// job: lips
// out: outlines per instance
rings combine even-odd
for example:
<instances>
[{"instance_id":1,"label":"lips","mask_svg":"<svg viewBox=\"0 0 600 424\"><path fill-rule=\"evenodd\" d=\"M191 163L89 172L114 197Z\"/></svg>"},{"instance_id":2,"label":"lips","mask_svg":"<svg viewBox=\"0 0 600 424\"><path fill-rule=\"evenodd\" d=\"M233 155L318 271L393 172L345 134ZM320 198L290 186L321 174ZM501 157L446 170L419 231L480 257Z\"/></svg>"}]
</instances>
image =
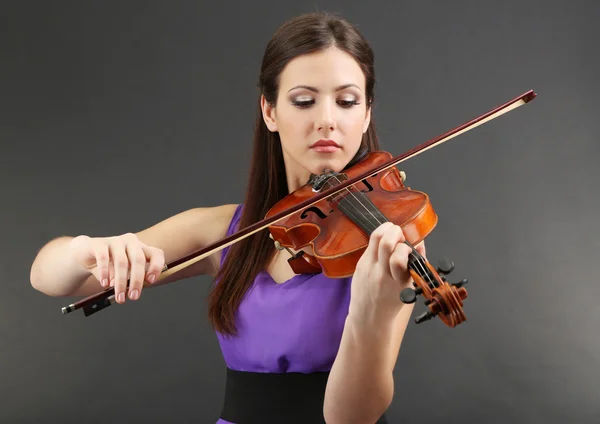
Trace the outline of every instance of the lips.
<instances>
[{"instance_id":1,"label":"lips","mask_svg":"<svg viewBox=\"0 0 600 424\"><path fill-rule=\"evenodd\" d=\"M311 146L312 148L317 147L340 147L335 141L331 140L319 140Z\"/></svg>"},{"instance_id":2,"label":"lips","mask_svg":"<svg viewBox=\"0 0 600 424\"><path fill-rule=\"evenodd\" d=\"M333 153L339 150L341 148L340 147L337 143L332 140L319 140L311 146L311 150L318 153Z\"/></svg>"}]
</instances>

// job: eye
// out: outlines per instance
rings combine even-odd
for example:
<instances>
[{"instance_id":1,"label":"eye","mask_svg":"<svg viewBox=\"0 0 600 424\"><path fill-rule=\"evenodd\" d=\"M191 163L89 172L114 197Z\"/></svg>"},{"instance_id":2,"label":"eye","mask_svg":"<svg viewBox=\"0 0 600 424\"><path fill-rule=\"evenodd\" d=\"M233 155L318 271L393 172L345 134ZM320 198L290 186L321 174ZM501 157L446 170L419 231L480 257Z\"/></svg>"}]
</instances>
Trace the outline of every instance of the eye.
<instances>
[{"instance_id":1,"label":"eye","mask_svg":"<svg viewBox=\"0 0 600 424\"><path fill-rule=\"evenodd\" d=\"M342 100L338 101L338 104L345 108L349 108L356 105L361 104L356 100L352 99L350 100Z\"/></svg>"},{"instance_id":2,"label":"eye","mask_svg":"<svg viewBox=\"0 0 600 424\"><path fill-rule=\"evenodd\" d=\"M301 108L306 108L315 103L316 102L312 99L308 99L310 100L293 100L292 103L295 106Z\"/></svg>"},{"instance_id":3,"label":"eye","mask_svg":"<svg viewBox=\"0 0 600 424\"><path fill-rule=\"evenodd\" d=\"M301 109L307 108L315 104L315 99L308 99L295 99L291 101L292 105ZM354 99L342 99L337 101L337 104L344 108L350 108L361 103Z\"/></svg>"}]
</instances>

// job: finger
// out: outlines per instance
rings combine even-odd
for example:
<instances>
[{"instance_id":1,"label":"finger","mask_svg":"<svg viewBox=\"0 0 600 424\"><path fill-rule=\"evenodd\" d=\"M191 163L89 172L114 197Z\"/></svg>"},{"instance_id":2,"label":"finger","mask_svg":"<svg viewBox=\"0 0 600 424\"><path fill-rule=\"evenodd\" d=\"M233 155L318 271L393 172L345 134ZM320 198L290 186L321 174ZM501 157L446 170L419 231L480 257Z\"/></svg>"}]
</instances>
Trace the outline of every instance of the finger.
<instances>
[{"instance_id":1,"label":"finger","mask_svg":"<svg viewBox=\"0 0 600 424\"><path fill-rule=\"evenodd\" d=\"M412 248L404 243L398 243L391 256L389 261L390 269L390 273L393 279L397 281L402 281L406 279L406 274L408 271L408 267L409 257L412 252Z\"/></svg>"},{"instance_id":2,"label":"finger","mask_svg":"<svg viewBox=\"0 0 600 424\"><path fill-rule=\"evenodd\" d=\"M415 248L419 254L425 258L426 258L426 249L425 245L424 240L423 240L416 245L415 244Z\"/></svg>"},{"instance_id":3,"label":"finger","mask_svg":"<svg viewBox=\"0 0 600 424\"><path fill-rule=\"evenodd\" d=\"M143 250L139 244L127 244L126 251L131 267L128 295L131 300L137 300L140 296L145 274L146 260L146 256Z\"/></svg>"},{"instance_id":4,"label":"finger","mask_svg":"<svg viewBox=\"0 0 600 424\"><path fill-rule=\"evenodd\" d=\"M149 261L148 269L146 275L146 281L151 284L156 281L163 269L165 262L164 252L160 249L144 245L142 248L144 250L146 257Z\"/></svg>"},{"instance_id":5,"label":"finger","mask_svg":"<svg viewBox=\"0 0 600 424\"><path fill-rule=\"evenodd\" d=\"M110 275L109 274L109 252L108 245L104 243L100 243L95 249L95 254L97 269L97 277L103 287L108 287Z\"/></svg>"},{"instance_id":6,"label":"finger","mask_svg":"<svg viewBox=\"0 0 600 424\"><path fill-rule=\"evenodd\" d=\"M109 264L109 283L110 287L114 287L115 281L115 274L114 263L111 261Z\"/></svg>"},{"instance_id":7,"label":"finger","mask_svg":"<svg viewBox=\"0 0 600 424\"><path fill-rule=\"evenodd\" d=\"M129 260L123 244L119 243L111 246L111 254L113 261L115 272L114 282L115 292L115 298L118 303L125 303L125 293L129 268Z\"/></svg>"},{"instance_id":8,"label":"finger","mask_svg":"<svg viewBox=\"0 0 600 424\"><path fill-rule=\"evenodd\" d=\"M377 227L371 234L368 246L364 254L366 256L373 262L377 262L380 243L382 238L386 232L394 225L390 222L386 222Z\"/></svg>"},{"instance_id":9,"label":"finger","mask_svg":"<svg viewBox=\"0 0 600 424\"><path fill-rule=\"evenodd\" d=\"M403 242L405 238L401 229L399 226L394 225L388 229L382 238L379 245L378 256L378 262L385 266L386 270L390 273L389 264L390 258L395 249L398 244Z\"/></svg>"}]
</instances>

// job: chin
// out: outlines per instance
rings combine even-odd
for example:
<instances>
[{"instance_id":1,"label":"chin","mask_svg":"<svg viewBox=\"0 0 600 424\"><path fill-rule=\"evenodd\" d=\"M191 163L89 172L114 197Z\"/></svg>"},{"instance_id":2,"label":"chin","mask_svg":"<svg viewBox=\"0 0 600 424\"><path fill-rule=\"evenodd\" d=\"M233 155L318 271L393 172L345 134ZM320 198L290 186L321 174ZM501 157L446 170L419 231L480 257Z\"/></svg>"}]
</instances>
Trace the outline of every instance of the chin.
<instances>
[{"instance_id":1,"label":"chin","mask_svg":"<svg viewBox=\"0 0 600 424\"><path fill-rule=\"evenodd\" d=\"M341 149L334 153L319 153L311 151L309 155L305 156L302 161L306 170L315 175L320 175L324 170L328 171L341 172L353 158L353 155L346 150Z\"/></svg>"},{"instance_id":2,"label":"chin","mask_svg":"<svg viewBox=\"0 0 600 424\"><path fill-rule=\"evenodd\" d=\"M313 174L321 174L324 170L328 171L341 172L349 161L342 158L334 158L336 159L330 158L332 159L326 159L318 160L310 169Z\"/></svg>"}]
</instances>

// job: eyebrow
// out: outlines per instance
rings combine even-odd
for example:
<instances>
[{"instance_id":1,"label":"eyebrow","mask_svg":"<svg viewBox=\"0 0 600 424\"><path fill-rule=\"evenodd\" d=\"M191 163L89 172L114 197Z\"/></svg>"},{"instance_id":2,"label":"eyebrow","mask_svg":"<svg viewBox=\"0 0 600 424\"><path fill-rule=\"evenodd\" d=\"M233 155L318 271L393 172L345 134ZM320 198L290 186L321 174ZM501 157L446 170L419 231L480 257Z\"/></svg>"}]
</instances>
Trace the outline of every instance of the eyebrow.
<instances>
[{"instance_id":1,"label":"eyebrow","mask_svg":"<svg viewBox=\"0 0 600 424\"><path fill-rule=\"evenodd\" d=\"M320 91L315 87L314 87L306 85L298 85L287 91L289 92L296 89L301 88L303 88L317 93ZM359 88L356 84L350 83L349 84L345 84L337 87L336 86L335 91L339 91L350 87L355 87L359 89L360 91L360 86Z\"/></svg>"}]
</instances>

